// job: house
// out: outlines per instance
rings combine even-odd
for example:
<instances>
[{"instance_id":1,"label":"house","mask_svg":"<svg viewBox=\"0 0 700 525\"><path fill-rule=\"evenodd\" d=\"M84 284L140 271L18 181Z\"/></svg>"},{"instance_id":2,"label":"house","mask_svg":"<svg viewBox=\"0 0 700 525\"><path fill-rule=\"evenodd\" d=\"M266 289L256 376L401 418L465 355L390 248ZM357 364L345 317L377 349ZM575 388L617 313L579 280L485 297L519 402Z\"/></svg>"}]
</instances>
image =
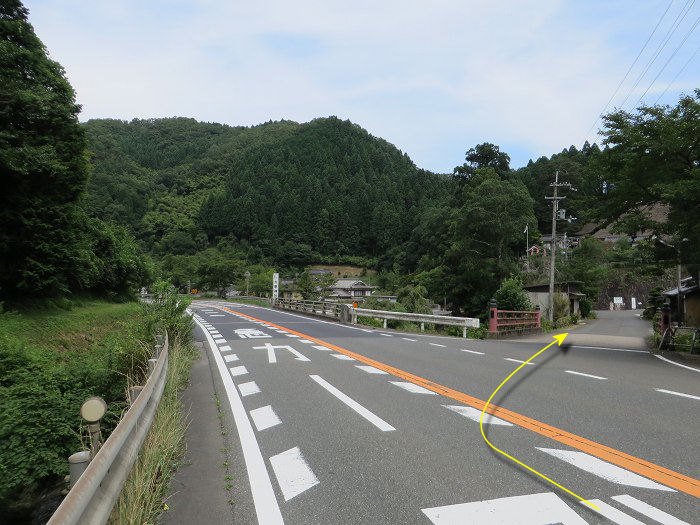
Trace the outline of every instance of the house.
<instances>
[{"instance_id":1,"label":"house","mask_svg":"<svg viewBox=\"0 0 700 525\"><path fill-rule=\"evenodd\" d=\"M680 295L680 308L681 316L678 315L679 303L679 292L678 287L673 288L662 293L669 301L673 320L682 322L687 326L700 327L700 287L696 281L691 276L681 280Z\"/></svg>"},{"instance_id":2,"label":"house","mask_svg":"<svg viewBox=\"0 0 700 525\"><path fill-rule=\"evenodd\" d=\"M362 299L371 295L372 291L377 287L368 285L359 279L338 279L330 288L330 293L329 298L344 300L356 299L358 298Z\"/></svg>"},{"instance_id":3,"label":"house","mask_svg":"<svg viewBox=\"0 0 700 525\"><path fill-rule=\"evenodd\" d=\"M586 295L579 292L580 281L570 281L566 282L555 283L554 290L557 293L563 293L569 300L569 307L566 315L574 314L579 315L580 310L579 305L580 299ZM550 306L549 301L549 283L543 283L523 287L531 303L536 306L539 306L543 315L548 311Z\"/></svg>"}]
</instances>

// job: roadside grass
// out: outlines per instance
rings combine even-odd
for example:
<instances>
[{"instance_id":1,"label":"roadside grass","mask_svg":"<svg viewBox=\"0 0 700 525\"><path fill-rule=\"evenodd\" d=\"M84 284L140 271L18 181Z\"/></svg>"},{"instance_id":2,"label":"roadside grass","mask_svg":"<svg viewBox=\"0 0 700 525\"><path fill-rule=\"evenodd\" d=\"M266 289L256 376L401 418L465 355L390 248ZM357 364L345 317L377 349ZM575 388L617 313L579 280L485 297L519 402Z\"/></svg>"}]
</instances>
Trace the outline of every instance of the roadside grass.
<instances>
[{"instance_id":1,"label":"roadside grass","mask_svg":"<svg viewBox=\"0 0 700 525\"><path fill-rule=\"evenodd\" d=\"M155 524L160 514L168 509L166 499L169 481L172 475L178 467L184 451L187 420L179 394L188 384L190 369L193 363L200 355L194 344L174 340L169 355L169 365L164 390L150 430L110 518L110 523L122 525L133 524Z\"/></svg>"}]
</instances>

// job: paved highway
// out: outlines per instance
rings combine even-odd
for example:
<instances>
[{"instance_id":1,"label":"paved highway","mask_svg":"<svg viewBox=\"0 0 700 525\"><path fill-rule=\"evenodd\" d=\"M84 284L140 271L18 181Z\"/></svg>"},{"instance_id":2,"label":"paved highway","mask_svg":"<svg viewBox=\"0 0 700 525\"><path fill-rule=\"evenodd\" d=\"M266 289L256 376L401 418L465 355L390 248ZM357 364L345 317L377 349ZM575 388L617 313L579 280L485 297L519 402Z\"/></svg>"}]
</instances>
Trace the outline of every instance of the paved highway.
<instances>
[{"instance_id":1,"label":"paved highway","mask_svg":"<svg viewBox=\"0 0 700 525\"><path fill-rule=\"evenodd\" d=\"M194 369L192 386L186 396L193 420L188 433L187 463L177 472L167 523L356 524L499 524L700 523L700 456L697 451L700 428L700 371L671 365L640 351L552 346L505 385L491 403L498 406L485 428L491 443L599 507L597 511L490 449L480 434L479 417L483 403L504 378L544 345L537 342L495 342L410 334L348 326L281 311L226 302L195 303L191 306L206 353Z\"/></svg>"}]
</instances>

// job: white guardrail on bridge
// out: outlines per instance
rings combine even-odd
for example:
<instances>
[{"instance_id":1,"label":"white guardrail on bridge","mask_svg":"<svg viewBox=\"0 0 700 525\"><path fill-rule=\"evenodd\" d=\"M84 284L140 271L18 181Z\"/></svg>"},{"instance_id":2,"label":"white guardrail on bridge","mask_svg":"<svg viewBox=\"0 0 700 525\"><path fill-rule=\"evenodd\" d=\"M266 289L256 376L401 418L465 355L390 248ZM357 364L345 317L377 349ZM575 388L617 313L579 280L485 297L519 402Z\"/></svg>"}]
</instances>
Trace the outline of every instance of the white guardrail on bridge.
<instances>
[{"instance_id":1,"label":"white guardrail on bridge","mask_svg":"<svg viewBox=\"0 0 700 525\"><path fill-rule=\"evenodd\" d=\"M103 524L107 522L149 430L164 389L168 367L168 338L166 333L163 345L156 345L155 358L149 360L149 368L151 372L147 381L124 416L101 447L48 522L48 525Z\"/></svg>"},{"instance_id":2,"label":"white guardrail on bridge","mask_svg":"<svg viewBox=\"0 0 700 525\"><path fill-rule=\"evenodd\" d=\"M479 328L480 323L478 318L455 317L435 315L356 308L346 304L323 301L311 301L287 299L275 299L273 303L273 307L304 312L337 319L347 323L356 324L358 317L369 317L383 320L385 329L387 320L395 320L418 323L421 325L422 332L426 323L431 324L462 327L463 337L466 337L468 328Z\"/></svg>"}]
</instances>

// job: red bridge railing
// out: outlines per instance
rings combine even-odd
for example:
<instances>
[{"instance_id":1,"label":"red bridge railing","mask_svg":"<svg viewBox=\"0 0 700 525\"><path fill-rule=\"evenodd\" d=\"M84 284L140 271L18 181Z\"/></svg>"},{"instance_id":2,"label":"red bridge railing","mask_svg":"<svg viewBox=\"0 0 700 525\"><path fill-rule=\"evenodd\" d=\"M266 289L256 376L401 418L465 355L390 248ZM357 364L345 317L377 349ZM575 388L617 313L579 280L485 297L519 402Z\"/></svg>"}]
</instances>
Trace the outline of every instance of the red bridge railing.
<instances>
[{"instance_id":1,"label":"red bridge railing","mask_svg":"<svg viewBox=\"0 0 700 525\"><path fill-rule=\"evenodd\" d=\"M492 300L489 304L489 335L493 337L501 335L511 335L519 333L535 332L541 330L541 311L538 309L531 311L525 311L503 310L498 309L496 301Z\"/></svg>"}]
</instances>

